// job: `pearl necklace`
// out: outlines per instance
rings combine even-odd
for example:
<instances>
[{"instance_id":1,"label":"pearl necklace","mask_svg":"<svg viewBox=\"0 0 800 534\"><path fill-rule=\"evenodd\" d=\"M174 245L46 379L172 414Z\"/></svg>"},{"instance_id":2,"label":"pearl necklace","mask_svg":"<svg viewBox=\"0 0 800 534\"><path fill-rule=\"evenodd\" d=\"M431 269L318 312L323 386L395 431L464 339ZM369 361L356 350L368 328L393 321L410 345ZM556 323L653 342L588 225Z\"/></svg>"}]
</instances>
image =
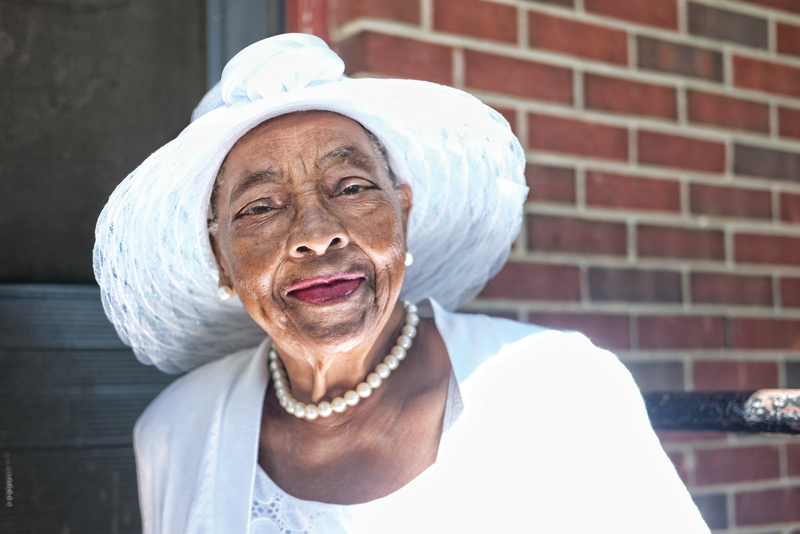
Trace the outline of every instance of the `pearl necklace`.
<instances>
[{"instance_id":1,"label":"pearl necklace","mask_svg":"<svg viewBox=\"0 0 800 534\"><path fill-rule=\"evenodd\" d=\"M374 389L378 388L406 356L408 350L412 344L412 339L416 336L419 319L417 306L405 300L403 305L405 312L405 323L395 346L384 360L376 366L374 372L369 374L364 381L358 384L354 390L349 390L341 397L337 397L329 402L323 401L317 405L300 403L290 393L285 369L281 360L274 347L269 350L269 367L276 393L281 405L289 413L299 418L304 418L311 421L319 417L327 418L335 412L340 413L344 412L348 406L354 406L358 404L360 399L369 397Z\"/></svg>"}]
</instances>

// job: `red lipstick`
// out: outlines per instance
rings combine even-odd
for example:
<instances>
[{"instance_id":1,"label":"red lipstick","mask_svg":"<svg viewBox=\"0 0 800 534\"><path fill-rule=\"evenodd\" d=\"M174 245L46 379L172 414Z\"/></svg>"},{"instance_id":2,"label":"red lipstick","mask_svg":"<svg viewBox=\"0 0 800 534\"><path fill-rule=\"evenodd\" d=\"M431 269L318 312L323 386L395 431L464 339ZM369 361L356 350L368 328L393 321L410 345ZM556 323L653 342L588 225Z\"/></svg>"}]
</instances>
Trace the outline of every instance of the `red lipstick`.
<instances>
[{"instance_id":1,"label":"red lipstick","mask_svg":"<svg viewBox=\"0 0 800 534\"><path fill-rule=\"evenodd\" d=\"M303 301L314 303L323 303L333 301L345 297L357 289L363 281L363 275L359 273L338 273L338 274L322 276L304 280L290 286L288 294Z\"/></svg>"}]
</instances>

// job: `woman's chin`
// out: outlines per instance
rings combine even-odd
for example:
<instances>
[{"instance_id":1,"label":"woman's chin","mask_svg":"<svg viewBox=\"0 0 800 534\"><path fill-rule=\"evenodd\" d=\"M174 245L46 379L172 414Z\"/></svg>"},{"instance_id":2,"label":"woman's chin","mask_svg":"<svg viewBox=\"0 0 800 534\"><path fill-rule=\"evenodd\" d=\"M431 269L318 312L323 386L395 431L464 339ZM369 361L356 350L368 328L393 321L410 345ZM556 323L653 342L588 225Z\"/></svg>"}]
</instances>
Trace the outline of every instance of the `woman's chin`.
<instances>
[{"instance_id":1,"label":"woman's chin","mask_svg":"<svg viewBox=\"0 0 800 534\"><path fill-rule=\"evenodd\" d=\"M304 337L317 339L324 344L335 345L358 343L356 339L367 332L372 332L376 326L375 322L381 314L376 302L374 290L362 278L355 288L343 287L306 292L295 295L291 293L286 297L287 306L284 310L293 325Z\"/></svg>"}]
</instances>

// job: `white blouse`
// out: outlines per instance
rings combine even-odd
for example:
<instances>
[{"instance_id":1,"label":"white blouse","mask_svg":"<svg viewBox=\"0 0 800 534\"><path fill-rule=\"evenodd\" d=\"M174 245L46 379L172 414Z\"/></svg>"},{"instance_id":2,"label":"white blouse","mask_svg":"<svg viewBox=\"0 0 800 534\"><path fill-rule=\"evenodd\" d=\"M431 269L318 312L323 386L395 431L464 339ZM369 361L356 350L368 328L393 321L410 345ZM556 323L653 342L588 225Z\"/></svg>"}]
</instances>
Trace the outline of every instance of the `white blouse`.
<instances>
[{"instance_id":1,"label":"white blouse","mask_svg":"<svg viewBox=\"0 0 800 534\"><path fill-rule=\"evenodd\" d=\"M134 433L144 534L216 533L239 534L271 532L377 533L506 532L650 534L706 534L710 533L651 429L642 399L629 373L613 354L595 347L582 334L559 332L497 318L446 312L433 301L419 303L421 315L432 315L450 356L464 410L441 438L436 462L404 487L385 497L364 504L340 506L295 499L281 490L256 468L262 403L268 381L267 344L210 363L177 380L156 398L137 423Z\"/></svg>"},{"instance_id":2,"label":"white blouse","mask_svg":"<svg viewBox=\"0 0 800 534\"><path fill-rule=\"evenodd\" d=\"M358 515L358 510L368 508L368 504L351 506L325 503L300 499L289 495L273 482L261 467L257 465L251 510L250 534L314 534L343 533L353 530L356 526L353 520L353 514ZM451 371L443 420L442 434L446 433L458 418L463 410L463 403L455 374Z\"/></svg>"}]
</instances>

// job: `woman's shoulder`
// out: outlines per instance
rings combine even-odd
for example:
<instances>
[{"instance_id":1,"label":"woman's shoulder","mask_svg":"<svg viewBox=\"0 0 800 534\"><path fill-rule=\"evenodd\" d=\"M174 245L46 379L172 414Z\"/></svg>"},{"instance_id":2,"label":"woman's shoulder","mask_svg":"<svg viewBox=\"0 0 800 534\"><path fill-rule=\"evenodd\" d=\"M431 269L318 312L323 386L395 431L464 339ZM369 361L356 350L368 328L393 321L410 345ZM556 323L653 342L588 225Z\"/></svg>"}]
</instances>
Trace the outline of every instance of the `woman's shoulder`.
<instances>
[{"instance_id":1,"label":"woman's shoulder","mask_svg":"<svg viewBox=\"0 0 800 534\"><path fill-rule=\"evenodd\" d=\"M224 395L241 374L244 373L260 347L250 347L206 364L181 376L159 393L142 414L137 422L135 432L138 438L145 429L155 429L172 426L188 413L202 413L203 406L213 404L220 395Z\"/></svg>"},{"instance_id":2,"label":"woman's shoulder","mask_svg":"<svg viewBox=\"0 0 800 534\"><path fill-rule=\"evenodd\" d=\"M504 355L503 360L508 360L508 355L519 355L519 364L544 370L548 368L555 370L570 368L577 372L587 369L603 367L612 372L626 371L615 355L594 345L589 338L579 332L555 330L532 324L480 314L447 312L436 306L436 322L448 348L458 378L461 383L478 368L495 359L499 355Z\"/></svg>"}]
</instances>

